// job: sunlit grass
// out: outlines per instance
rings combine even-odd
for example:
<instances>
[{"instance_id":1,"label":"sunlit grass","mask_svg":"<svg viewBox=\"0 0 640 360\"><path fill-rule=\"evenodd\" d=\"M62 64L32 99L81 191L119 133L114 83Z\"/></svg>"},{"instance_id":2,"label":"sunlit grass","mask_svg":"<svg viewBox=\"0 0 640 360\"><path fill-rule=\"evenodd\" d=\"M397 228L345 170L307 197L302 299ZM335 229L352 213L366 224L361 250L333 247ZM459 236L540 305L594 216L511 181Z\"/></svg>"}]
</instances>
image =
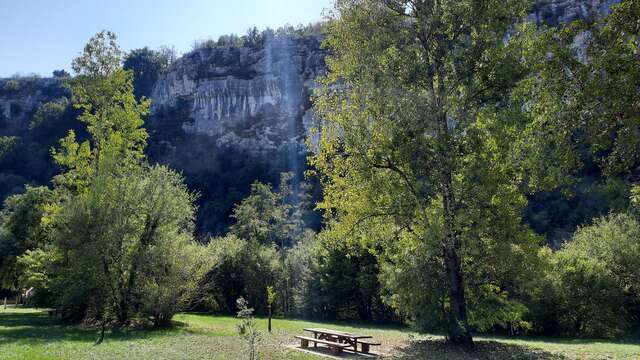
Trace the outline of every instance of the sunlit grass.
<instances>
[{"instance_id":1,"label":"sunlit grass","mask_svg":"<svg viewBox=\"0 0 640 360\"><path fill-rule=\"evenodd\" d=\"M243 359L246 347L236 334L237 319L230 316L214 316L203 314L182 314L175 316L175 328L158 330L146 329L125 329L108 333L104 342L96 346L97 329L61 325L43 310L12 308L4 310L0 307L0 359L237 359ZM539 359L640 359L640 342L557 339L553 338L510 338L478 336L479 350L471 353L449 347L441 342L442 337L421 335L398 326L379 326L340 322L324 323L286 319L273 319L273 334L266 333L267 320L262 318L257 320L265 338L261 347L261 359L318 359L318 357L290 349L285 346L296 344L293 335L300 334L305 327L329 327L341 330L370 334L383 343L382 350L401 359Z\"/></svg>"}]
</instances>

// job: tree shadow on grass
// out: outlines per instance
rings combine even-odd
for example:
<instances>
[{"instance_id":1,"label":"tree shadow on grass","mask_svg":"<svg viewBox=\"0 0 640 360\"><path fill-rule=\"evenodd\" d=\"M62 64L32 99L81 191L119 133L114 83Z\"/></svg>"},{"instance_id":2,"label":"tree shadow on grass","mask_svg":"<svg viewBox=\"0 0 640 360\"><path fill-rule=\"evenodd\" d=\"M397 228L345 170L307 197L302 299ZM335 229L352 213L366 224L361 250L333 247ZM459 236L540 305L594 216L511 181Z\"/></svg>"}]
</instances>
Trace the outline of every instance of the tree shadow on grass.
<instances>
[{"instance_id":1,"label":"tree shadow on grass","mask_svg":"<svg viewBox=\"0 0 640 360\"><path fill-rule=\"evenodd\" d=\"M98 339L99 327L75 325L67 325L61 322L59 318L48 316L45 310L42 312L0 314L0 345L18 342L33 344L63 341L93 343ZM187 324L177 323L175 327L158 329L145 327L121 328L110 328L105 335L105 341L130 341L140 339L146 339L157 336L164 336L186 331Z\"/></svg>"},{"instance_id":2,"label":"tree shadow on grass","mask_svg":"<svg viewBox=\"0 0 640 360\"><path fill-rule=\"evenodd\" d=\"M476 341L474 349L465 349L461 347L449 344L445 340L437 339L432 340L418 341L411 342L406 346L394 349L394 359L408 360L419 359L423 360L438 359L461 360L505 360L509 359L528 360L567 360L568 358L562 355L524 346L502 343L494 341Z\"/></svg>"}]
</instances>

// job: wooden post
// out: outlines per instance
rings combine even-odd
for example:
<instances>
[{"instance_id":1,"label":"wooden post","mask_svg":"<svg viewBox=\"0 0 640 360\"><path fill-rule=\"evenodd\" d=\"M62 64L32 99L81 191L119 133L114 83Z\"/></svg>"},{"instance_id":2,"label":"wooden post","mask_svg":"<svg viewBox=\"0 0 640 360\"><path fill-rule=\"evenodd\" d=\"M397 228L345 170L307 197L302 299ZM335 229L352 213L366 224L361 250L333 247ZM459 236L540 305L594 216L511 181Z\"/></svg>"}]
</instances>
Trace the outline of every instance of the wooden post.
<instances>
[{"instance_id":1,"label":"wooden post","mask_svg":"<svg viewBox=\"0 0 640 360\"><path fill-rule=\"evenodd\" d=\"M268 332L271 333L272 329L272 307L270 303L268 306Z\"/></svg>"},{"instance_id":2,"label":"wooden post","mask_svg":"<svg viewBox=\"0 0 640 360\"><path fill-rule=\"evenodd\" d=\"M7 299L8 298L4 297L4 302L3 307L4 305L4 310L8 309L7 308Z\"/></svg>"}]
</instances>

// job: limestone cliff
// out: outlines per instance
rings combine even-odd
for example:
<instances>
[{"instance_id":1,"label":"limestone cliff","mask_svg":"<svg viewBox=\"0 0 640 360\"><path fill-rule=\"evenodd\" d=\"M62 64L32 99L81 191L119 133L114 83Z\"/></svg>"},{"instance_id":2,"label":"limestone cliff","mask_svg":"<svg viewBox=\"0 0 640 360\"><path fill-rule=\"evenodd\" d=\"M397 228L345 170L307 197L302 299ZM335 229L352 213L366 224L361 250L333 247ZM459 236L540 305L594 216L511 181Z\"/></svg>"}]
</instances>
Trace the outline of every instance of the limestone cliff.
<instances>
[{"instance_id":1,"label":"limestone cliff","mask_svg":"<svg viewBox=\"0 0 640 360\"><path fill-rule=\"evenodd\" d=\"M565 23L581 19L588 20L601 17L609 13L611 5L621 2L618 0L543 0L536 2L528 20L535 22L539 25L545 24L551 26L555 26L561 23Z\"/></svg>"},{"instance_id":2,"label":"limestone cliff","mask_svg":"<svg viewBox=\"0 0 640 360\"><path fill-rule=\"evenodd\" d=\"M268 39L262 47L219 47L198 49L179 59L158 81L152 93L153 113L161 113L178 106L187 106L190 114L189 119L179 119L182 130L189 134L199 134L211 137L217 146L242 148L257 152L278 149L289 144L302 144L305 125L303 119L311 118L305 115L310 109L309 96L315 84L314 79L324 71L324 53L320 49L320 36L313 36L305 38L291 39L283 37Z\"/></svg>"}]
</instances>

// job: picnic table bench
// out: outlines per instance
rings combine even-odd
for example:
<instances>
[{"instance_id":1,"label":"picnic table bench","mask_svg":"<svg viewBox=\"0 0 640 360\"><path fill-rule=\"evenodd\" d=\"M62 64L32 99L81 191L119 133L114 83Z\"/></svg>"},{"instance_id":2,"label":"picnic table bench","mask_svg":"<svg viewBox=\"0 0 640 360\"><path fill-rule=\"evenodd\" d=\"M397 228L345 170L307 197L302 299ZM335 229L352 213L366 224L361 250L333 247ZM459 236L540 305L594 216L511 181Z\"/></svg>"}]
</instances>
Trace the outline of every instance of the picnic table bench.
<instances>
[{"instance_id":1,"label":"picnic table bench","mask_svg":"<svg viewBox=\"0 0 640 360\"><path fill-rule=\"evenodd\" d=\"M305 328L304 331L313 333L313 338L304 336L296 336L296 338L301 339L301 345L303 348L308 346L309 341L314 342L314 348L319 343L327 345L331 348L334 353L339 353L343 350L351 347L353 351L358 352L358 344L361 344L361 352L365 353L369 353L371 346L381 345L380 344L371 340L372 336L368 335L355 334L337 330L318 328Z\"/></svg>"},{"instance_id":2,"label":"picnic table bench","mask_svg":"<svg viewBox=\"0 0 640 360\"><path fill-rule=\"evenodd\" d=\"M296 335L295 337L301 340L301 348L308 348L309 342L313 342L315 348L318 342L326 345L333 351L331 352L336 355L342 352L345 348L352 346L351 345L322 339Z\"/></svg>"}]
</instances>

